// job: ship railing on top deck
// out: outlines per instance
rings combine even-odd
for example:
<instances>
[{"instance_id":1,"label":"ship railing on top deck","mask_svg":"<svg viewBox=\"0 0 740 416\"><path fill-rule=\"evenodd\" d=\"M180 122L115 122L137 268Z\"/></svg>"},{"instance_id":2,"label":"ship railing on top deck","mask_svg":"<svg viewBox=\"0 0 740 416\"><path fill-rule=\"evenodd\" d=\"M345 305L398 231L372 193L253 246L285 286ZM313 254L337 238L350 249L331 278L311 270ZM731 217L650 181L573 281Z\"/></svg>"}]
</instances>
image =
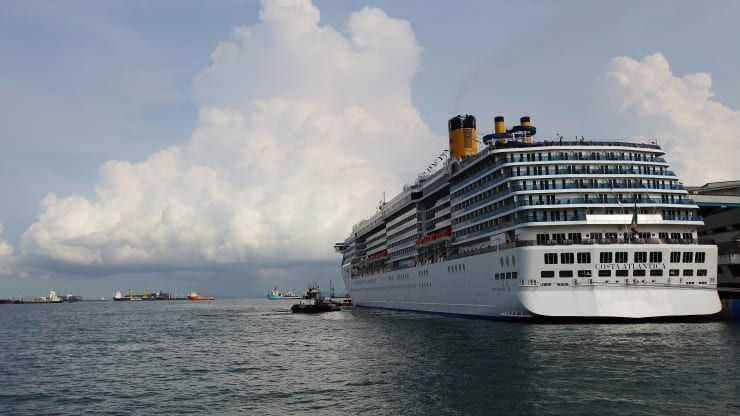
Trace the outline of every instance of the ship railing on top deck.
<instances>
[{"instance_id":1,"label":"ship railing on top deck","mask_svg":"<svg viewBox=\"0 0 740 416\"><path fill-rule=\"evenodd\" d=\"M466 157L460 164L461 169L465 168L494 150L502 149L519 148L544 147L569 146L602 146L625 147L629 147L645 149L661 149L659 145L655 144L639 142L617 141L612 141L603 139L589 140L579 140L573 141L546 138L538 142L527 143L516 141L509 141L505 143L496 143L486 147L482 150L474 155ZM616 161L621 159L612 159Z\"/></svg>"},{"instance_id":2,"label":"ship railing on top deck","mask_svg":"<svg viewBox=\"0 0 740 416\"><path fill-rule=\"evenodd\" d=\"M639 141L630 142L623 139L619 141L615 141L603 139L575 140L564 140L560 138L555 139L547 138L543 138L542 141L528 143L509 141L503 144L499 143L495 144L497 149L519 148L540 147L580 146L600 146L623 147L630 147L644 149L661 149L660 146L654 143L646 143Z\"/></svg>"},{"instance_id":3,"label":"ship railing on top deck","mask_svg":"<svg viewBox=\"0 0 740 416\"><path fill-rule=\"evenodd\" d=\"M580 155L565 155L565 157L558 155L549 155L545 154L531 159L526 159L522 154L518 154L515 158L507 157L506 162L509 163L528 163L537 162L560 161L616 161L639 162L644 162L667 163L665 159L661 157L655 157L651 158L642 156L614 156L597 154L595 157L587 153Z\"/></svg>"}]
</instances>

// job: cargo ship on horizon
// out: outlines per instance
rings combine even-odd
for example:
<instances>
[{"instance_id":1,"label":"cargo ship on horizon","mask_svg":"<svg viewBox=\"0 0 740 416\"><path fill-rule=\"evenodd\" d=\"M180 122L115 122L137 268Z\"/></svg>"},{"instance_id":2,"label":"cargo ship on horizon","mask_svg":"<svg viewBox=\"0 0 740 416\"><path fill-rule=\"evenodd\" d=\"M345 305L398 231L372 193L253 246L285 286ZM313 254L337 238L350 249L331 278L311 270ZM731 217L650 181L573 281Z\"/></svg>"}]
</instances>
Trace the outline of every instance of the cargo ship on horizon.
<instances>
[{"instance_id":1,"label":"cargo ship on horizon","mask_svg":"<svg viewBox=\"0 0 740 416\"><path fill-rule=\"evenodd\" d=\"M200 292L192 291L187 297L188 300L193 301L211 301L215 300L215 298L210 296L205 296L207 297L201 296Z\"/></svg>"},{"instance_id":2,"label":"cargo ship on horizon","mask_svg":"<svg viewBox=\"0 0 740 416\"><path fill-rule=\"evenodd\" d=\"M164 292L160 291L153 293L147 293L146 287L141 295L135 295L132 287L129 287L129 291L125 296L119 291L114 292L113 301L151 301L174 300L185 300L186 298L182 297L178 297L169 293Z\"/></svg>"},{"instance_id":3,"label":"cargo ship on horizon","mask_svg":"<svg viewBox=\"0 0 740 416\"><path fill-rule=\"evenodd\" d=\"M285 292L280 291L276 286L274 289L267 294L267 300L283 300L300 299L302 298L294 293L293 289L290 289Z\"/></svg>"}]
</instances>

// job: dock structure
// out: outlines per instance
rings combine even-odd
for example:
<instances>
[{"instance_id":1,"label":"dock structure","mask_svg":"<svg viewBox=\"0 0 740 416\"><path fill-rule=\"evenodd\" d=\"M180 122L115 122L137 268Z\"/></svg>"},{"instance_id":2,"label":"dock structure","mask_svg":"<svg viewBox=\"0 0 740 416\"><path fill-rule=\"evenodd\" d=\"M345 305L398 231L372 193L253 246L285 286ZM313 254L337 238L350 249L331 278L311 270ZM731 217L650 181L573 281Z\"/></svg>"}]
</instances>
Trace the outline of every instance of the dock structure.
<instances>
[{"instance_id":1,"label":"dock structure","mask_svg":"<svg viewBox=\"0 0 740 416\"><path fill-rule=\"evenodd\" d=\"M699 228L698 234L700 241L718 245L718 290L722 304L721 318L728 320L740 321L740 180L708 183L702 186L686 187L688 192L699 207L699 212L704 220L704 226Z\"/></svg>"}]
</instances>

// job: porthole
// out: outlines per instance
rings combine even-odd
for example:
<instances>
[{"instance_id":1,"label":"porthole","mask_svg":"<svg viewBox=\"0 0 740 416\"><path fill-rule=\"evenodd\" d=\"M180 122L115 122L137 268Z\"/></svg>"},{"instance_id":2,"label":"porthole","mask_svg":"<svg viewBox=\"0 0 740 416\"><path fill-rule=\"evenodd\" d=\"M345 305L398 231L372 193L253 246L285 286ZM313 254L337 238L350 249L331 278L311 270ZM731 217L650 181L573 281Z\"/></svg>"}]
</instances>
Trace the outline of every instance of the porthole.
<instances>
[{"instance_id":1,"label":"porthole","mask_svg":"<svg viewBox=\"0 0 740 416\"><path fill-rule=\"evenodd\" d=\"M504 260L503 258L504 257L500 258L500 263L502 268L504 265Z\"/></svg>"},{"instance_id":2,"label":"porthole","mask_svg":"<svg viewBox=\"0 0 740 416\"><path fill-rule=\"evenodd\" d=\"M512 256L511 258L512 266L515 266L516 262L515 264L515 256Z\"/></svg>"},{"instance_id":3,"label":"porthole","mask_svg":"<svg viewBox=\"0 0 740 416\"><path fill-rule=\"evenodd\" d=\"M506 265L508 268L509 264L509 258L510 257L506 256Z\"/></svg>"}]
</instances>

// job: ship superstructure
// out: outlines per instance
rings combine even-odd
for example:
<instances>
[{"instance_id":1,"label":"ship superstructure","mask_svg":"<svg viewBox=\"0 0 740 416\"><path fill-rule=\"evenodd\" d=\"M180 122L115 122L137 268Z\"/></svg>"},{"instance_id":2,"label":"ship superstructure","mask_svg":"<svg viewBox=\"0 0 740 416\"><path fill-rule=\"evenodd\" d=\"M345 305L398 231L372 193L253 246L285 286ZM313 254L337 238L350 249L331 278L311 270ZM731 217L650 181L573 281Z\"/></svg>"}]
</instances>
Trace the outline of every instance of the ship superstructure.
<instances>
[{"instance_id":1,"label":"ship superstructure","mask_svg":"<svg viewBox=\"0 0 740 416\"><path fill-rule=\"evenodd\" d=\"M467 115L453 117L448 124L450 140L449 157L444 168L420 176L382 206L375 215L355 225L350 236L334 248L342 254L342 277L357 306L361 306L507 318L554 317L641 318L714 314L721 308L716 290L717 247L698 243L696 228L703 224L697 208L664 157L664 151L655 143L553 139L535 140L536 130L528 117L521 117L520 124L506 130L503 117L495 117L493 133L482 136L482 148L479 152L475 117Z\"/></svg>"}]
</instances>

